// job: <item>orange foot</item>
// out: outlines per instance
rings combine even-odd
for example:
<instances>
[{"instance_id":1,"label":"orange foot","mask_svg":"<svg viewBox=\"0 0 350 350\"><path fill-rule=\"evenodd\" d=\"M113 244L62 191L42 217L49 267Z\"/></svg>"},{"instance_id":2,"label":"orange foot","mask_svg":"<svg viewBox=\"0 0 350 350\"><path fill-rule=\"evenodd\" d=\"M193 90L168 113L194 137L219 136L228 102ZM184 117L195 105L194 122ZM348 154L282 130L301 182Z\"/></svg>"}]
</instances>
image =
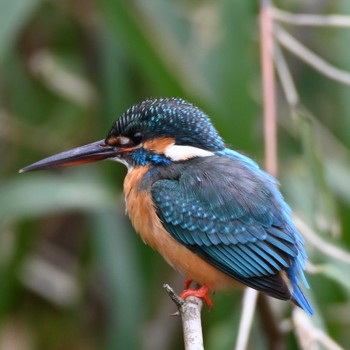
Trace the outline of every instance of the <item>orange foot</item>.
<instances>
[{"instance_id":1,"label":"orange foot","mask_svg":"<svg viewBox=\"0 0 350 350\"><path fill-rule=\"evenodd\" d=\"M187 297L194 296L203 299L205 301L209 308L211 308L213 307L213 303L211 299L208 294L210 290L208 286L204 285L197 289L185 289L180 295L181 298L184 299L189 298ZM185 286L188 282L186 279L185 284Z\"/></svg>"},{"instance_id":2,"label":"orange foot","mask_svg":"<svg viewBox=\"0 0 350 350\"><path fill-rule=\"evenodd\" d=\"M193 280L187 277L184 282L184 290L189 289L190 286L193 281Z\"/></svg>"}]
</instances>

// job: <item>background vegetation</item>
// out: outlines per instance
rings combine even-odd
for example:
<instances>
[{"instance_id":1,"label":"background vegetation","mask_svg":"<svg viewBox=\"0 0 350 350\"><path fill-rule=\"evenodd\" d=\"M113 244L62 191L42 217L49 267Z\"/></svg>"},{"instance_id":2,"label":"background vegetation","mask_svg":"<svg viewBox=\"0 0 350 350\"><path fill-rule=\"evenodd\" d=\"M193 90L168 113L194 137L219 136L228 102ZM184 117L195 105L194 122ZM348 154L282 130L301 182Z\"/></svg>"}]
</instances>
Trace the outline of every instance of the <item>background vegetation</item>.
<instances>
[{"instance_id":1,"label":"background vegetation","mask_svg":"<svg viewBox=\"0 0 350 350\"><path fill-rule=\"evenodd\" d=\"M136 236L124 214L122 183L126 171L122 166L107 162L62 170L18 175L19 168L46 156L103 138L114 120L130 105L150 96L181 96L198 105L209 114L227 143L264 164L262 106L259 47L258 3L254 1L118 0L0 0L0 314L0 349L182 349L180 319L169 316L175 307L163 290L162 283L167 282L180 291L182 279ZM296 214L307 223L306 243L310 258L309 277L311 288L308 294L316 311L312 324L347 349L350 343L350 259L346 252L350 247L350 88L327 78L295 57L286 49L282 49L303 105L287 103L282 87L278 85L279 155L279 176L284 194ZM227 295L218 294L214 297L215 309L203 312L204 334L207 349L233 349L237 333L242 297L241 290ZM285 29L329 62L350 71L349 28L298 27L283 24ZM298 13L350 13L350 3L346 0L308 0L275 1L286 10ZM297 348L289 304L271 300L272 308L284 335L287 349ZM265 335L260 320L256 316L249 345L253 349L266 349Z\"/></svg>"}]
</instances>

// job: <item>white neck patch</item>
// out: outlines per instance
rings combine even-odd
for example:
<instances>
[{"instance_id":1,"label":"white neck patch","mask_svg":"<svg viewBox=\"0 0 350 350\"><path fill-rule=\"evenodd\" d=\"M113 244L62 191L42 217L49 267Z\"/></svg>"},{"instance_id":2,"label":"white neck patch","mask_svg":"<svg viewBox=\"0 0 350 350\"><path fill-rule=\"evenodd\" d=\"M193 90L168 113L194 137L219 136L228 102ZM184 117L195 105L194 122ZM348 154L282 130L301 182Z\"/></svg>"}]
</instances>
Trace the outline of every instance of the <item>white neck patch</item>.
<instances>
[{"instance_id":1,"label":"white neck patch","mask_svg":"<svg viewBox=\"0 0 350 350\"><path fill-rule=\"evenodd\" d=\"M166 148L164 153L166 157L167 157L174 161L178 161L185 160L196 157L207 157L215 155L213 154L215 153L192 146L185 146L172 144L167 147Z\"/></svg>"},{"instance_id":2,"label":"white neck patch","mask_svg":"<svg viewBox=\"0 0 350 350\"><path fill-rule=\"evenodd\" d=\"M110 158L110 160L120 163L126 166L127 168L128 173L135 168L129 164L126 160L116 157L113 158Z\"/></svg>"}]
</instances>

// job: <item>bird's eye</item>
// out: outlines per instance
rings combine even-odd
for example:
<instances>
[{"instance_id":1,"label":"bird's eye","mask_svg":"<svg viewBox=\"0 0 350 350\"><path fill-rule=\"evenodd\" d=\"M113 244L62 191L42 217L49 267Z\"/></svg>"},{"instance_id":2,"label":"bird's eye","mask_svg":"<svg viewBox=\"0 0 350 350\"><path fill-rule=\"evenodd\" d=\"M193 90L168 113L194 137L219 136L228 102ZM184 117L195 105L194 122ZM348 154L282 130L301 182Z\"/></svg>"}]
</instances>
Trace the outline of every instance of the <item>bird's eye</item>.
<instances>
[{"instance_id":1,"label":"bird's eye","mask_svg":"<svg viewBox=\"0 0 350 350\"><path fill-rule=\"evenodd\" d=\"M132 136L131 138L134 144L136 145L141 143L143 139L143 136L141 132L135 132Z\"/></svg>"}]
</instances>

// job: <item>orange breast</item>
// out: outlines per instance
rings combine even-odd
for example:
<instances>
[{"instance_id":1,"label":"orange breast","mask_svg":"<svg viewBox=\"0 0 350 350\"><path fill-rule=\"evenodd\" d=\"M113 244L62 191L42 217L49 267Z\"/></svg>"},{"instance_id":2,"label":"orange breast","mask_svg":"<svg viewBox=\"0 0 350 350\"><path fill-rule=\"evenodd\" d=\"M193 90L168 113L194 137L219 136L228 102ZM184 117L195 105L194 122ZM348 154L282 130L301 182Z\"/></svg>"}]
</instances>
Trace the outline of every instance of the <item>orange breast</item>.
<instances>
[{"instance_id":1,"label":"orange breast","mask_svg":"<svg viewBox=\"0 0 350 350\"><path fill-rule=\"evenodd\" d=\"M212 289L224 289L242 284L217 269L192 252L173 238L164 228L156 213L149 189L147 190L139 190L139 185L144 175L149 169L149 167L143 167L137 168L129 172L124 181L124 191L125 195L127 212L135 229L140 235L144 242L159 252L170 265L183 274L201 284L205 284Z\"/></svg>"}]
</instances>

